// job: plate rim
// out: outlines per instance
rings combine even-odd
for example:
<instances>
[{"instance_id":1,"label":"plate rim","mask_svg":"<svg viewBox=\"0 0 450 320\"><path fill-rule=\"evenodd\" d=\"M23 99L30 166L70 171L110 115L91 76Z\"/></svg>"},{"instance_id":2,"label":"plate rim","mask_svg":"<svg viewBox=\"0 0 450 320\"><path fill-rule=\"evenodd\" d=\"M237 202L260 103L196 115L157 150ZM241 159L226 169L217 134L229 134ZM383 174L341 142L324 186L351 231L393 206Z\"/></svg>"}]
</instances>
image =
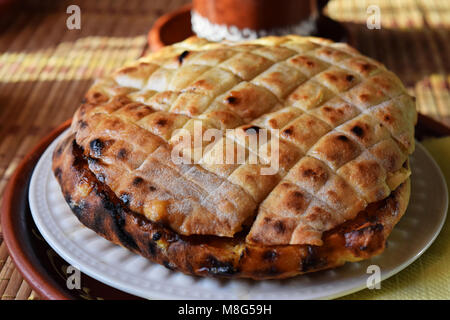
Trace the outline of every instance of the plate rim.
<instances>
[{"instance_id":1,"label":"plate rim","mask_svg":"<svg viewBox=\"0 0 450 320\"><path fill-rule=\"evenodd\" d=\"M47 135L24 157L15 170L8 183L3 194L3 198L0 210L1 214L0 216L3 236L9 255L17 268L24 278L32 288L35 291L42 297L49 300L70 300L69 296L52 286L45 277L36 270L36 268L28 258L27 252L21 245L22 241L14 231L16 222L13 218L13 214L14 208L17 204L15 191L18 185L24 182L28 184L30 182L32 173L37 163L47 148L63 131L69 127L72 119L68 119L55 128Z\"/></svg>"},{"instance_id":2,"label":"plate rim","mask_svg":"<svg viewBox=\"0 0 450 320\"><path fill-rule=\"evenodd\" d=\"M423 248L410 259L401 264L389 272L385 275L381 277L381 282L386 280L400 272L406 268L413 263L423 255L435 241L440 234L445 223L446 222L449 209L449 188L446 182L445 177L442 171L436 161L431 154L419 141L415 140L415 147L419 146L422 152L424 152L431 161L436 169L437 168L440 175L442 184L444 188L444 207L446 208L439 225L437 226L436 230L431 238ZM358 289L353 290L339 296L334 297L336 298L342 296L348 295L365 289L364 285Z\"/></svg>"},{"instance_id":3,"label":"plate rim","mask_svg":"<svg viewBox=\"0 0 450 320\"><path fill-rule=\"evenodd\" d=\"M155 296L155 291L143 294L142 289L134 289L123 285L119 282L111 281L108 276L104 276L94 268L85 263L82 267L77 259L72 257L52 241L48 239L49 236L44 228L42 228L41 222L36 221L35 214L33 208L32 202L30 199L30 206L36 225L49 245L65 260L71 264L80 266L80 270L86 274L110 286L131 294L146 298L159 299L186 299L186 296L180 296L175 293L158 292ZM431 245L440 233L446 220L448 209L444 210L439 225L435 227L431 237L427 241L425 245L416 253L404 262L393 268L386 273L381 274L382 281L386 280L404 269L418 259ZM436 162L428 151L420 143L416 141L416 147L420 148L431 162L441 179L440 180L444 189L443 202L446 208L448 208L448 188L442 172ZM347 295L364 289L366 286L362 284L359 286L353 287L334 293L317 297L317 299L331 299ZM34 171L30 184L30 190L33 182ZM40 159L35 168L39 168ZM61 138L62 134L55 140ZM297 299L300 297L295 297L292 299ZM41 159L46 151L42 155ZM101 263L108 264L103 262Z\"/></svg>"}]
</instances>

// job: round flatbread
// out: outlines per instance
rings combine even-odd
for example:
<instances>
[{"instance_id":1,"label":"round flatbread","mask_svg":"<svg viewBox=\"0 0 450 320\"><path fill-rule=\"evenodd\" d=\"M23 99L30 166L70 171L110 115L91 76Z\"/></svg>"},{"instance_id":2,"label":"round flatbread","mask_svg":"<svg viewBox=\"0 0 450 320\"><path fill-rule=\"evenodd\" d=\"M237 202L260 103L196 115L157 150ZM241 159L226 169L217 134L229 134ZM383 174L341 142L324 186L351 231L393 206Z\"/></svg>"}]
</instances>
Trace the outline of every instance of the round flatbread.
<instances>
[{"instance_id":1,"label":"round flatbread","mask_svg":"<svg viewBox=\"0 0 450 320\"><path fill-rule=\"evenodd\" d=\"M398 78L381 64L362 55L347 45L311 37L287 36L265 38L241 43L213 43L194 37L144 57L122 68L109 77L96 82L87 93L85 100L74 116L70 135L55 151L54 170L67 200L80 221L100 234L170 268L193 274L209 274L256 278L280 278L336 266L348 261L360 260L381 252L388 235L405 210L409 197L409 175L408 155L414 150L414 128L417 118L414 102ZM234 151L231 162L227 156L230 150Z\"/></svg>"}]
</instances>

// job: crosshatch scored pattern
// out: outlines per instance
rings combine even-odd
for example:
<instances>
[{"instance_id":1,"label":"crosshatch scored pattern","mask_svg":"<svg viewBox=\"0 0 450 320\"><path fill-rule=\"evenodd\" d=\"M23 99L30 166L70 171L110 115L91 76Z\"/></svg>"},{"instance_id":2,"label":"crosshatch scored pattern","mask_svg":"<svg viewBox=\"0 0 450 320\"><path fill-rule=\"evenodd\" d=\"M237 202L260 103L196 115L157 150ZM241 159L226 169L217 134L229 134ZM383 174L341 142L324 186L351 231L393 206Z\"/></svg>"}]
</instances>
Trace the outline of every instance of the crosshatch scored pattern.
<instances>
[{"instance_id":1,"label":"crosshatch scored pattern","mask_svg":"<svg viewBox=\"0 0 450 320\"><path fill-rule=\"evenodd\" d=\"M91 80L82 80L107 74L128 60L138 58L146 41L145 35L153 21L163 13L174 9L183 4L183 0L142 2L137 0L117 1L79 1L83 9L83 27L80 33L68 32L62 28L54 28L54 24L63 26L66 18L65 9L72 1L27 0L19 3L22 10L33 1L35 7L18 15L14 14L5 16L0 44L3 49L1 71L4 76L1 88L4 97L3 120L3 133L0 190L3 190L14 170L25 154L44 136L64 120L72 116L74 111L79 105L79 100L90 85ZM394 2L386 0L371 1L370 4L379 5L383 14L383 29L369 31L365 28L367 1L350 2L346 0L332 0L327 7L328 14L335 19L346 23L355 44L363 53L384 63L398 75L417 99L417 107L420 112L433 117L443 123L449 123L447 106L449 100L447 59L450 48L444 44L449 35L449 6L444 2L402 0ZM383 281L383 290L365 290L346 298L372 299L377 298L391 299L406 298L433 299L447 297L448 279L445 268L447 241L444 231L433 246L413 265L391 279ZM0 229L0 299L36 299L40 298L23 279L9 256ZM25 66L39 61L38 66L31 70ZM52 81L54 75L67 81ZM50 9L51 14L41 10L43 6ZM44 54L39 54L39 49L48 47ZM21 113L16 113L18 102L21 106ZM65 93L63 99L55 92ZM48 65L54 70L49 74ZM78 58L66 59L69 55ZM84 60L79 57L91 57ZM50 47L57 40L57 45Z\"/></svg>"},{"instance_id":2,"label":"crosshatch scored pattern","mask_svg":"<svg viewBox=\"0 0 450 320\"><path fill-rule=\"evenodd\" d=\"M321 39L289 36L280 38L269 37L242 44L219 44L193 38L142 58L93 85L75 116L73 126L77 142L90 157L90 168L100 181L105 182L127 206L153 221L163 221L178 233L186 235L198 234L231 236L253 222L247 237L247 242L265 244L305 244L322 245L321 234L354 217L370 203L384 199L410 176L407 157L414 149L414 127L416 116L414 102L398 78L379 63L361 55L349 46ZM279 136L280 169L276 175L260 175L260 169L269 165L269 159L259 159L259 164L220 164L215 151L230 142L246 149L246 155L258 152L249 148L246 138L261 127ZM195 152L195 146L190 145L181 151L191 157L196 165L174 165L170 159L170 150L182 140L176 130L184 128L193 134L194 121L201 121L203 129L214 128L224 131L223 139L203 144L204 153ZM232 135L225 135L225 129L238 128ZM270 140L260 148L270 149Z\"/></svg>"}]
</instances>

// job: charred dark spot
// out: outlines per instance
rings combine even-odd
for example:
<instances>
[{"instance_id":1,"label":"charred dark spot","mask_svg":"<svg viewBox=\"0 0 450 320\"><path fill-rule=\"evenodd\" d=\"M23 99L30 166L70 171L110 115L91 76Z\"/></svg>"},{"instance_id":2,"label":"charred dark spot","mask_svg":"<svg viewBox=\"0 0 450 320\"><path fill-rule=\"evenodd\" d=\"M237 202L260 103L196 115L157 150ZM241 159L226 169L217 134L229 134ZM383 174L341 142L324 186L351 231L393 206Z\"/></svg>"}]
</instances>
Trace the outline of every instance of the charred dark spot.
<instances>
[{"instance_id":1,"label":"charred dark spot","mask_svg":"<svg viewBox=\"0 0 450 320\"><path fill-rule=\"evenodd\" d=\"M84 147L81 147L83 146L77 144L75 139L73 139L72 142L72 147L74 151L75 149L78 153L79 150L80 153L84 153Z\"/></svg>"},{"instance_id":2,"label":"charred dark spot","mask_svg":"<svg viewBox=\"0 0 450 320\"><path fill-rule=\"evenodd\" d=\"M155 243L151 242L148 243L148 248L151 255L152 256L154 257L156 254L157 249Z\"/></svg>"},{"instance_id":3,"label":"charred dark spot","mask_svg":"<svg viewBox=\"0 0 450 320\"><path fill-rule=\"evenodd\" d=\"M112 224L113 230L117 236L122 245L128 248L136 250L138 249L138 247L132 236L124 229L125 225L125 217L126 213L122 208L120 204L116 205L112 202L108 194L103 191L99 191L97 194L101 197L102 206L108 213L112 219Z\"/></svg>"},{"instance_id":4,"label":"charred dark spot","mask_svg":"<svg viewBox=\"0 0 450 320\"><path fill-rule=\"evenodd\" d=\"M317 173L312 169L307 169L303 171L302 174L303 177L307 178L316 176Z\"/></svg>"},{"instance_id":5,"label":"charred dark spot","mask_svg":"<svg viewBox=\"0 0 450 320\"><path fill-rule=\"evenodd\" d=\"M180 236L176 233L171 233L169 237L167 237L167 242L171 243L176 242L180 240Z\"/></svg>"},{"instance_id":6,"label":"charred dark spot","mask_svg":"<svg viewBox=\"0 0 450 320\"><path fill-rule=\"evenodd\" d=\"M188 56L190 52L186 50L184 51L179 55L178 60L181 66L181 63L182 65L184 59Z\"/></svg>"},{"instance_id":7,"label":"charred dark spot","mask_svg":"<svg viewBox=\"0 0 450 320\"><path fill-rule=\"evenodd\" d=\"M391 118L390 116L386 114L384 117L384 120L388 122L392 119Z\"/></svg>"},{"instance_id":8,"label":"charred dark spot","mask_svg":"<svg viewBox=\"0 0 450 320\"><path fill-rule=\"evenodd\" d=\"M164 266L168 269L172 271L176 270L176 265L171 262L170 262L166 260L164 260L163 263Z\"/></svg>"},{"instance_id":9,"label":"charred dark spot","mask_svg":"<svg viewBox=\"0 0 450 320\"><path fill-rule=\"evenodd\" d=\"M124 193L120 196L120 199L123 203L124 205L128 206L130 202L131 198L131 197L128 193Z\"/></svg>"},{"instance_id":10,"label":"charred dark spot","mask_svg":"<svg viewBox=\"0 0 450 320\"><path fill-rule=\"evenodd\" d=\"M90 142L90 147L91 151L95 154L93 155L97 157L101 156L102 152L102 151L105 146L104 142L100 139L95 139Z\"/></svg>"},{"instance_id":11,"label":"charred dark spot","mask_svg":"<svg viewBox=\"0 0 450 320\"><path fill-rule=\"evenodd\" d=\"M371 226L371 230L376 232L380 232L383 231L384 228L382 224L377 224L373 226Z\"/></svg>"},{"instance_id":12,"label":"charred dark spot","mask_svg":"<svg viewBox=\"0 0 450 320\"><path fill-rule=\"evenodd\" d=\"M149 190L152 192L156 191L158 189L156 187L151 185L150 187L149 185Z\"/></svg>"},{"instance_id":13,"label":"charred dark spot","mask_svg":"<svg viewBox=\"0 0 450 320\"><path fill-rule=\"evenodd\" d=\"M65 201L70 205L71 201L72 203L72 198L70 193L65 193L64 196Z\"/></svg>"},{"instance_id":14,"label":"charred dark spot","mask_svg":"<svg viewBox=\"0 0 450 320\"><path fill-rule=\"evenodd\" d=\"M105 178L104 174L100 173L98 174L96 174L97 180L102 183L104 183L106 178Z\"/></svg>"},{"instance_id":15,"label":"charred dark spot","mask_svg":"<svg viewBox=\"0 0 450 320\"><path fill-rule=\"evenodd\" d=\"M206 265L209 265L209 267L205 268L209 274L213 275L224 276L230 276L237 273L237 270L234 268L232 263L220 261L210 254L206 259Z\"/></svg>"},{"instance_id":16,"label":"charred dark spot","mask_svg":"<svg viewBox=\"0 0 450 320\"><path fill-rule=\"evenodd\" d=\"M340 142L341 141L345 142L349 141L349 138L347 136L343 135L338 135L337 138Z\"/></svg>"},{"instance_id":17,"label":"charred dark spot","mask_svg":"<svg viewBox=\"0 0 450 320\"><path fill-rule=\"evenodd\" d=\"M352 82L353 81L355 77L354 76L349 74L350 75L347 75L345 79L349 82Z\"/></svg>"},{"instance_id":18,"label":"charred dark spot","mask_svg":"<svg viewBox=\"0 0 450 320\"><path fill-rule=\"evenodd\" d=\"M294 197L298 198L302 198L304 197L303 193L302 193L298 191L294 191L293 194Z\"/></svg>"},{"instance_id":19,"label":"charred dark spot","mask_svg":"<svg viewBox=\"0 0 450 320\"><path fill-rule=\"evenodd\" d=\"M73 160L72 165L74 167L79 167L83 165L83 159L79 157L75 157Z\"/></svg>"},{"instance_id":20,"label":"charred dark spot","mask_svg":"<svg viewBox=\"0 0 450 320\"><path fill-rule=\"evenodd\" d=\"M277 233L284 233L286 230L286 228L283 222L281 221L276 221L274 225L274 227Z\"/></svg>"},{"instance_id":21,"label":"charred dark spot","mask_svg":"<svg viewBox=\"0 0 450 320\"><path fill-rule=\"evenodd\" d=\"M251 126L244 129L245 132L247 133L254 134L258 133L261 128L257 126L253 125L255 126Z\"/></svg>"},{"instance_id":22,"label":"charred dark spot","mask_svg":"<svg viewBox=\"0 0 450 320\"><path fill-rule=\"evenodd\" d=\"M137 186L141 184L144 180L143 178L139 177L135 177L133 180L132 184L133 186Z\"/></svg>"},{"instance_id":23,"label":"charred dark spot","mask_svg":"<svg viewBox=\"0 0 450 320\"><path fill-rule=\"evenodd\" d=\"M364 71L368 71L370 70L372 66L370 64L366 63L365 63L361 65L362 70Z\"/></svg>"},{"instance_id":24,"label":"charred dark spot","mask_svg":"<svg viewBox=\"0 0 450 320\"><path fill-rule=\"evenodd\" d=\"M337 81L337 79L336 75L327 73L326 76L329 80L333 82Z\"/></svg>"},{"instance_id":25,"label":"charred dark spot","mask_svg":"<svg viewBox=\"0 0 450 320\"><path fill-rule=\"evenodd\" d=\"M168 122L167 119L161 119L163 118L159 119L158 119L156 123L157 126L162 126L160 127L167 125Z\"/></svg>"},{"instance_id":26,"label":"charred dark spot","mask_svg":"<svg viewBox=\"0 0 450 320\"><path fill-rule=\"evenodd\" d=\"M292 135L293 131L293 130L292 128L288 128L284 130L283 133L284 134L288 136Z\"/></svg>"},{"instance_id":27,"label":"charred dark spot","mask_svg":"<svg viewBox=\"0 0 450 320\"><path fill-rule=\"evenodd\" d=\"M83 211L83 203L79 204L74 201L69 193L65 193L64 196L65 200L71 209L74 214L80 219L81 216Z\"/></svg>"},{"instance_id":28,"label":"charred dark spot","mask_svg":"<svg viewBox=\"0 0 450 320\"><path fill-rule=\"evenodd\" d=\"M351 132L355 134L355 135L359 137L363 137L364 133L364 131L360 126L356 125L351 129Z\"/></svg>"},{"instance_id":29,"label":"charred dark spot","mask_svg":"<svg viewBox=\"0 0 450 320\"><path fill-rule=\"evenodd\" d=\"M263 253L263 260L265 260L271 262L275 261L275 260L278 256L278 255L275 250L268 250Z\"/></svg>"},{"instance_id":30,"label":"charred dark spot","mask_svg":"<svg viewBox=\"0 0 450 320\"><path fill-rule=\"evenodd\" d=\"M364 102L369 101L370 97L370 95L366 94L360 94L359 97L360 100Z\"/></svg>"},{"instance_id":31,"label":"charred dark spot","mask_svg":"<svg viewBox=\"0 0 450 320\"><path fill-rule=\"evenodd\" d=\"M287 203L287 206L292 209L298 214L302 214L306 208L307 204L307 202L303 193L298 191L295 191L291 193ZM284 224L281 223L281 221L277 221L275 225L275 229L280 233L284 233L285 232L285 228Z\"/></svg>"},{"instance_id":32,"label":"charred dark spot","mask_svg":"<svg viewBox=\"0 0 450 320\"><path fill-rule=\"evenodd\" d=\"M54 174L56 178L60 181L61 179L62 171L60 167L56 167L54 171Z\"/></svg>"},{"instance_id":33,"label":"charred dark spot","mask_svg":"<svg viewBox=\"0 0 450 320\"><path fill-rule=\"evenodd\" d=\"M238 98L233 96L230 96L226 98L227 103L232 104L237 104L238 100Z\"/></svg>"},{"instance_id":34,"label":"charred dark spot","mask_svg":"<svg viewBox=\"0 0 450 320\"><path fill-rule=\"evenodd\" d=\"M88 156L87 159L88 163L90 166L94 166L98 164L100 161L100 160Z\"/></svg>"},{"instance_id":35,"label":"charred dark spot","mask_svg":"<svg viewBox=\"0 0 450 320\"><path fill-rule=\"evenodd\" d=\"M161 239L162 236L160 232L156 231L158 232L156 232L152 235L152 239L153 241L157 241Z\"/></svg>"},{"instance_id":36,"label":"charred dark spot","mask_svg":"<svg viewBox=\"0 0 450 320\"><path fill-rule=\"evenodd\" d=\"M247 247L245 247L244 251L243 249L243 254L247 256L250 256L251 252L249 248ZM241 255L242 257L242 254Z\"/></svg>"},{"instance_id":37,"label":"charred dark spot","mask_svg":"<svg viewBox=\"0 0 450 320\"><path fill-rule=\"evenodd\" d=\"M308 67L313 67L315 64L313 61L309 60L307 60L306 63Z\"/></svg>"},{"instance_id":38,"label":"charred dark spot","mask_svg":"<svg viewBox=\"0 0 450 320\"><path fill-rule=\"evenodd\" d=\"M378 250L380 245L383 242L375 240L378 238L381 240L383 231L383 225L379 223L345 233L345 247L350 249L364 251L374 252ZM375 241L367 241L367 239L372 239ZM356 250L355 255L359 253Z\"/></svg>"},{"instance_id":39,"label":"charred dark spot","mask_svg":"<svg viewBox=\"0 0 450 320\"><path fill-rule=\"evenodd\" d=\"M328 173L322 169L319 168L316 170L309 168L302 171L302 176L307 179L320 182L328 179Z\"/></svg>"},{"instance_id":40,"label":"charred dark spot","mask_svg":"<svg viewBox=\"0 0 450 320\"><path fill-rule=\"evenodd\" d=\"M241 261L244 257L248 251L248 249L246 246L245 249L241 251L239 258L239 261Z\"/></svg>"},{"instance_id":41,"label":"charred dark spot","mask_svg":"<svg viewBox=\"0 0 450 320\"><path fill-rule=\"evenodd\" d=\"M302 261L301 272L305 272L318 269L326 265L326 259L319 256L316 247L309 245L307 247L308 252L306 256Z\"/></svg>"},{"instance_id":42,"label":"charred dark spot","mask_svg":"<svg viewBox=\"0 0 450 320\"><path fill-rule=\"evenodd\" d=\"M117 156L117 158L122 160L125 159L126 159L127 154L127 150L123 148L122 148L118 151Z\"/></svg>"},{"instance_id":43,"label":"charred dark spot","mask_svg":"<svg viewBox=\"0 0 450 320\"><path fill-rule=\"evenodd\" d=\"M76 203L71 202L70 201L69 206L74 214L75 214L79 220L82 215L83 211L83 206L81 205L76 204Z\"/></svg>"},{"instance_id":44,"label":"charred dark spot","mask_svg":"<svg viewBox=\"0 0 450 320\"><path fill-rule=\"evenodd\" d=\"M96 208L94 214L93 224L95 229L93 230L97 230L101 235L106 236L107 231L106 230L107 226L109 219L105 219L105 214L104 210L101 209L103 208Z\"/></svg>"}]
</instances>

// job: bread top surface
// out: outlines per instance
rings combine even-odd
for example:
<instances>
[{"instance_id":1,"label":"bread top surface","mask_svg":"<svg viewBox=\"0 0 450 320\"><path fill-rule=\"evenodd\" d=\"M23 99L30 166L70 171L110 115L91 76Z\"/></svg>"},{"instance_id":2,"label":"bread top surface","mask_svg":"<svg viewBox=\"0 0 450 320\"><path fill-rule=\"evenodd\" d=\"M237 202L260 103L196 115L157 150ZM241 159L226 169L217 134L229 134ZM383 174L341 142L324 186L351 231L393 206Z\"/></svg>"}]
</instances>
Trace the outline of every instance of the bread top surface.
<instances>
[{"instance_id":1,"label":"bread top surface","mask_svg":"<svg viewBox=\"0 0 450 320\"><path fill-rule=\"evenodd\" d=\"M211 43L194 37L144 57L122 68L109 77L96 82L87 93L85 101L75 114L72 129L89 162L90 170L104 183L131 209L153 221L160 222L182 235L213 235L231 237L244 228L250 228L246 241L266 245L303 244L322 245L322 233L354 217L370 203L382 200L409 177L410 171L405 165L408 156L414 149L414 127L417 117L413 98L409 96L399 79L378 62L363 56L347 45L318 38L287 36L266 38L242 43ZM209 129L216 129L214 139L200 139L200 143L186 143L185 132L195 136L198 124L202 135ZM243 151L243 162L225 161L223 150ZM271 167L270 155L278 151L277 170L269 175L261 173ZM265 128L270 139L258 143L256 150L250 142ZM174 150L185 159L191 163L177 163L172 160Z\"/></svg>"}]
</instances>

